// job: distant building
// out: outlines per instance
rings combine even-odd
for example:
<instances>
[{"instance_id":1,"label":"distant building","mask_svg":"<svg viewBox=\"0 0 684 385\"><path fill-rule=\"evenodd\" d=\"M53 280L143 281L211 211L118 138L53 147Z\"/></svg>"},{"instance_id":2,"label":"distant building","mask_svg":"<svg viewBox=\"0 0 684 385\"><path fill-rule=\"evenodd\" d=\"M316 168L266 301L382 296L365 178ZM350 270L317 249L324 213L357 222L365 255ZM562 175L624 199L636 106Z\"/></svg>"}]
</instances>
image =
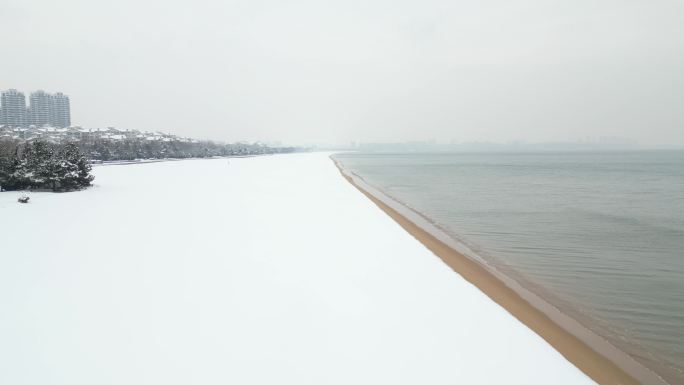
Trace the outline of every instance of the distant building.
<instances>
[{"instance_id":1,"label":"distant building","mask_svg":"<svg viewBox=\"0 0 684 385\"><path fill-rule=\"evenodd\" d=\"M69 97L65 95L60 92L54 94L51 98L50 113L50 125L61 128L65 127L69 127L71 125L70 108L70 102Z\"/></svg>"},{"instance_id":2,"label":"distant building","mask_svg":"<svg viewBox=\"0 0 684 385\"><path fill-rule=\"evenodd\" d=\"M60 128L69 127L71 124L70 107L70 101L68 96L61 93L50 94L41 90L31 93L29 101L31 106L27 109L24 94L13 89L2 92L0 108L0 125L5 125L9 127L26 127L33 125L37 127L50 126Z\"/></svg>"},{"instance_id":3,"label":"distant building","mask_svg":"<svg viewBox=\"0 0 684 385\"><path fill-rule=\"evenodd\" d=\"M39 127L47 125L51 125L52 95L49 94L41 90L34 92L30 94L29 120L29 124Z\"/></svg>"},{"instance_id":4,"label":"distant building","mask_svg":"<svg viewBox=\"0 0 684 385\"><path fill-rule=\"evenodd\" d=\"M27 119L27 111L25 98L24 94L14 89L4 91L0 96L0 123L10 127L26 127L28 122Z\"/></svg>"}]
</instances>

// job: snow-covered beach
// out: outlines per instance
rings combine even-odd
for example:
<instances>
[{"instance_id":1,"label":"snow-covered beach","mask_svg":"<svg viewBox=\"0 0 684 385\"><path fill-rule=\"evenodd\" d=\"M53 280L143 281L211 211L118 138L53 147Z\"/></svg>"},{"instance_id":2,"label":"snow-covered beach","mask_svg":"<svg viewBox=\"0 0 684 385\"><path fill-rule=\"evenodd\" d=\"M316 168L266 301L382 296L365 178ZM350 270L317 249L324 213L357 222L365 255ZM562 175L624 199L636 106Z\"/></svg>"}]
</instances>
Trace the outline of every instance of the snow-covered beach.
<instances>
[{"instance_id":1,"label":"snow-covered beach","mask_svg":"<svg viewBox=\"0 0 684 385\"><path fill-rule=\"evenodd\" d=\"M313 153L234 159L201 160L95 167L95 187L77 193L33 193L30 205L17 204L17 193L0 193L0 232L3 240L0 261L0 384L186 384L190 383L289 384L568 384L591 383L589 379L535 333L454 272L344 179L326 153Z\"/></svg>"}]
</instances>

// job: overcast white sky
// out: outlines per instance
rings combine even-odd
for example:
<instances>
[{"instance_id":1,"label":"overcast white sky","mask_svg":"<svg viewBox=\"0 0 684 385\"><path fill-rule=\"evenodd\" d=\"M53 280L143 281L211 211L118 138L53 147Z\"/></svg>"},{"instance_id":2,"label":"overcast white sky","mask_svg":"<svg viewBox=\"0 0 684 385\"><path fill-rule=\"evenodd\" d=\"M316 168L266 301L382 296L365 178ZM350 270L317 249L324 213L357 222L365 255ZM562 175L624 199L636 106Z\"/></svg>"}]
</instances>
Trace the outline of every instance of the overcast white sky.
<instances>
[{"instance_id":1,"label":"overcast white sky","mask_svg":"<svg viewBox=\"0 0 684 385\"><path fill-rule=\"evenodd\" d=\"M456 1L346 0L332 1L90 0L0 0L0 89L17 88L27 93L33 90L61 91L71 96L73 123L88 127L112 126L165 131L194 137L224 140L281 140L288 143L321 142L434 140L443 141L553 141L605 136L629 138L644 144L684 144L684 0L488 0Z\"/></svg>"}]
</instances>

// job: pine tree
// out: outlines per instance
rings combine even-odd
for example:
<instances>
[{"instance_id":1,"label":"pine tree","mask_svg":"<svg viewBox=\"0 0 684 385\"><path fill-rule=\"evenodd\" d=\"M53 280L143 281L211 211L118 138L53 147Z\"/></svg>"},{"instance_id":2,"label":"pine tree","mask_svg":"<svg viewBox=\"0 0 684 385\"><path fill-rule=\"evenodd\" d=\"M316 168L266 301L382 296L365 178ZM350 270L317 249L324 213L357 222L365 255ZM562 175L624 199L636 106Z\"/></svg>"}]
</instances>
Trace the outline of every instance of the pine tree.
<instances>
[{"instance_id":1,"label":"pine tree","mask_svg":"<svg viewBox=\"0 0 684 385\"><path fill-rule=\"evenodd\" d=\"M54 151L51 145L42 141L36 141L26 146L22 164L29 183L29 187L36 188L53 188L54 180L53 161Z\"/></svg>"},{"instance_id":2,"label":"pine tree","mask_svg":"<svg viewBox=\"0 0 684 385\"><path fill-rule=\"evenodd\" d=\"M66 191L80 189L90 186L94 178L91 174L92 169L86 157L76 143L68 143L62 147L40 141L30 143L6 145L0 141L0 188L4 190L18 190L28 188L48 188L54 191Z\"/></svg>"},{"instance_id":3,"label":"pine tree","mask_svg":"<svg viewBox=\"0 0 684 385\"><path fill-rule=\"evenodd\" d=\"M83 154L81 153L76 163L77 167L77 181L79 188L83 188L91 186L92 182L95 178L91 173L92 167Z\"/></svg>"},{"instance_id":4,"label":"pine tree","mask_svg":"<svg viewBox=\"0 0 684 385\"><path fill-rule=\"evenodd\" d=\"M11 186L8 186L9 184L10 175L13 173L12 164L13 166L12 158L10 154L0 153L0 191L11 189Z\"/></svg>"},{"instance_id":5,"label":"pine tree","mask_svg":"<svg viewBox=\"0 0 684 385\"><path fill-rule=\"evenodd\" d=\"M51 160L49 164L50 176L47 180L50 185L50 187L53 191L68 190L72 189L69 183L69 176L75 170L75 166L66 161L62 150L60 150Z\"/></svg>"},{"instance_id":6,"label":"pine tree","mask_svg":"<svg viewBox=\"0 0 684 385\"><path fill-rule=\"evenodd\" d=\"M22 145L21 154L18 158L19 163L17 165L17 174L22 176L25 182L25 188L35 187L35 182L33 166L34 162L33 150L33 146L29 144Z\"/></svg>"},{"instance_id":7,"label":"pine tree","mask_svg":"<svg viewBox=\"0 0 684 385\"><path fill-rule=\"evenodd\" d=\"M7 160L5 165L6 167L6 178L4 182L0 181L3 189L8 190L18 190L26 188L28 184L26 176L22 167L22 161L19 156L19 149L18 147L14 149L14 153Z\"/></svg>"},{"instance_id":8,"label":"pine tree","mask_svg":"<svg viewBox=\"0 0 684 385\"><path fill-rule=\"evenodd\" d=\"M68 190L80 189L90 186L95 177L91 175L92 166L88 162L85 156L75 143L67 143L60 152L59 158L61 162L58 167L58 173L60 177L60 182L63 189Z\"/></svg>"},{"instance_id":9,"label":"pine tree","mask_svg":"<svg viewBox=\"0 0 684 385\"><path fill-rule=\"evenodd\" d=\"M9 152L3 151L6 148L0 148L0 192L8 188L6 186L9 178L9 174L11 173L10 167L12 162L11 161L11 156Z\"/></svg>"}]
</instances>

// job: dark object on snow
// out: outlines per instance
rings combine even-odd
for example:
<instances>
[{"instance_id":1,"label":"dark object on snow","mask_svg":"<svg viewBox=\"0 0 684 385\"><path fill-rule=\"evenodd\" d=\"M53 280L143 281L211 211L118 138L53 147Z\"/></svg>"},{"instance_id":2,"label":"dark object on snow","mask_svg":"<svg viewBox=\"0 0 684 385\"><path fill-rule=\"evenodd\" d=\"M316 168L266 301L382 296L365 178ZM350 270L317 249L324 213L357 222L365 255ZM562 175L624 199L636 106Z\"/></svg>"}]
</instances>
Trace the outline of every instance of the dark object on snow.
<instances>
[{"instance_id":1,"label":"dark object on snow","mask_svg":"<svg viewBox=\"0 0 684 385\"><path fill-rule=\"evenodd\" d=\"M21 196L18 198L18 202L21 203L28 203L30 199L30 197L23 195L25 196Z\"/></svg>"}]
</instances>

